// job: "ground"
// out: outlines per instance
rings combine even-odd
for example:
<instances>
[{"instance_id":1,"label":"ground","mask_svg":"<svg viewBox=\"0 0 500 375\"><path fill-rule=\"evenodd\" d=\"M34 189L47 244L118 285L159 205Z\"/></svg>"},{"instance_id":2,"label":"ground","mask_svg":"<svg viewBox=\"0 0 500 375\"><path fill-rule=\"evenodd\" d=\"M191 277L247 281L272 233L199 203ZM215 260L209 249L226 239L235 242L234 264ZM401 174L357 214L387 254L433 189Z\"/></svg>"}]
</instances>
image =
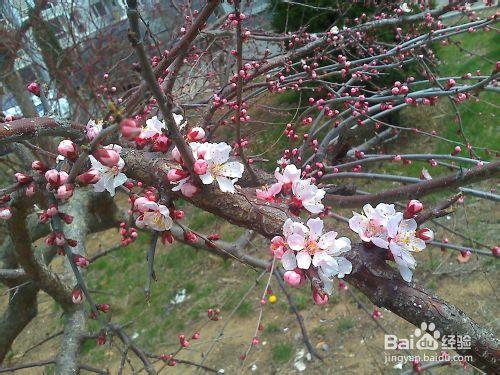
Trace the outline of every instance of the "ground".
<instances>
[{"instance_id":1,"label":"ground","mask_svg":"<svg viewBox=\"0 0 500 375\"><path fill-rule=\"evenodd\" d=\"M89 285L97 300L111 304L109 319L127 325L126 331L142 347L157 354L170 352L178 348L178 334L189 336L200 328L201 339L191 341L191 346L180 354L179 358L200 362L208 347L215 345L204 364L217 369L224 369L225 373L286 374L298 373L299 362L303 362L307 374L327 374L341 371L346 374L399 373L394 363L384 364L385 354L394 354L384 350L384 333L367 312L360 308L349 291L337 291L327 306L322 308L313 305L308 287L290 291L299 308L313 344L324 358L324 362L308 360L295 316L289 309L284 295L274 280L271 285L278 302L267 302L264 309L259 345L253 348L243 364L239 357L248 349L257 325L261 299L267 275L255 286L257 272L236 262L227 261L180 244L158 247L155 265L158 280L153 286L151 301L147 303L143 291L146 280L146 254L150 235L142 232L137 242L97 261L88 271ZM417 256L418 266L414 279L464 311L480 323L499 333L497 286L499 281L495 258L472 256L467 263L458 262L458 252L449 250L443 253L439 248L429 248ZM46 296L41 293L39 314L15 342L8 363L29 362L53 357L58 352L59 338L51 340L33 350L29 348L62 329L61 310ZM498 244L500 229L498 210L492 209L492 202L467 197L464 204L457 207L458 213L438 220L455 230L490 246ZM498 145L497 107L493 93L484 93L478 103L470 102L460 106L466 135L473 144L491 147ZM267 121L278 123L277 130L261 130L260 145L263 157L275 160L283 140L284 117L288 113L286 101L269 104L282 109L278 114L261 104L255 118L265 115ZM402 114L400 121L409 125L414 121L427 122L428 129L441 128L444 135L458 140L447 103L428 109L409 109ZM121 362L116 339L101 347L92 339L85 342L83 362L108 369L115 375ZM215 219L209 214L189 208L185 222L193 229L208 233L219 232L227 242L238 237L242 230ZM498 53L498 35L492 32L480 36L472 34L458 39L466 50L482 54L494 62ZM472 55L468 61L456 62L457 48L440 49L442 75L455 71L465 73L481 64L486 74L492 66ZM398 143L388 145L388 152L430 151L449 152L453 146L433 140L416 146L410 137L403 135ZM377 321L390 333L402 337L410 337L415 327L382 308L383 317ZM87 247L90 254L114 245L120 237L116 229L90 236ZM403 173L418 177L424 163L414 163L405 170L392 165L386 169L386 173ZM267 243L257 237L247 251L262 257L267 256ZM452 366L433 370L436 374L465 373L462 365L457 363ZM326 226L354 239L344 224L329 219ZM216 322L208 321L206 311L212 307L221 308L222 319ZM172 373L196 373L193 368L180 364L167 370ZM18 372L22 374L52 374L51 366ZM374 307L364 295L352 290L371 312ZM375 190L381 183L367 181L364 190ZM480 186L484 191L493 188L498 181L491 181ZM445 235L453 242L473 245L451 235ZM423 202L430 204L440 197L428 197ZM1 294L0 303L5 306L7 294ZM135 358L131 361L137 370L141 367ZM99 326L93 322L90 327L94 333ZM334 212L349 216L349 210ZM436 226L439 239L445 236ZM165 364L158 362L155 367L160 368ZM125 373L132 373L127 366ZM52 266L60 267L59 261ZM182 301L182 290L186 297Z\"/></svg>"}]
</instances>

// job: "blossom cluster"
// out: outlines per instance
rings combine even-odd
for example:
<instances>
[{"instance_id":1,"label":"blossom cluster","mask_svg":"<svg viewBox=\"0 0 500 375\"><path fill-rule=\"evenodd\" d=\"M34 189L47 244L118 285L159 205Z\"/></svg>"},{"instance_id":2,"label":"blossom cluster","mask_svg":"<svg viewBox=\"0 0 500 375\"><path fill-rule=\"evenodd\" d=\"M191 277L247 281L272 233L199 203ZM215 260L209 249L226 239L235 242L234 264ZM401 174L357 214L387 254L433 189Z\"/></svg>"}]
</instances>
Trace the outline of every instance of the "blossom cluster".
<instances>
[{"instance_id":1,"label":"blossom cluster","mask_svg":"<svg viewBox=\"0 0 500 375\"><path fill-rule=\"evenodd\" d=\"M324 222L321 218L310 218L305 225L289 218L285 222L283 228L283 236L277 236L272 239L270 249L273 255L282 262L283 267L285 270L284 279L291 287L298 287L304 284L307 278L313 279L317 276L321 282L321 289L313 284L313 298L316 304L325 304L333 291L333 282L331 278L335 276L341 278L352 271L352 264L341 254L351 249L351 241L345 237L337 238L337 232L331 231L323 233Z\"/></svg>"},{"instance_id":2,"label":"blossom cluster","mask_svg":"<svg viewBox=\"0 0 500 375\"><path fill-rule=\"evenodd\" d=\"M434 236L432 231L427 228L422 228L418 229L418 225L414 218L423 208L422 203L417 200L410 200L404 213L396 211L393 204L388 204L380 203L375 208L368 204L363 207L363 214L353 212L353 216L349 221L350 228L359 235L362 241L366 243L371 243L380 248L389 250L391 259L395 261L402 277L406 282L411 282L412 278L412 272L415 268L417 263L412 254L419 252L425 249L427 243L433 240Z\"/></svg>"},{"instance_id":3,"label":"blossom cluster","mask_svg":"<svg viewBox=\"0 0 500 375\"><path fill-rule=\"evenodd\" d=\"M197 142L190 142L189 145L195 161L193 168L194 172L198 175L203 184L209 185L216 181L221 191L229 193L235 193L235 189L234 185L237 181L243 175L244 167L242 163L235 161L230 161L231 146L224 142L218 143L213 143L207 142L203 143ZM181 155L180 151L175 146L172 151L172 155L174 160L179 163L179 167L172 169L167 173L167 177L170 183L176 185L172 190L181 192L185 197L192 197L199 192L199 188L195 184L193 178L190 174L186 164Z\"/></svg>"},{"instance_id":4,"label":"blossom cluster","mask_svg":"<svg viewBox=\"0 0 500 375\"><path fill-rule=\"evenodd\" d=\"M274 202L280 199L279 195L285 197L289 197L287 200L291 212L298 215L303 208L312 214L319 214L324 210L324 206L321 202L326 192L315 185L312 178L302 179L302 172L293 164L288 164L281 173L279 167L275 171L275 177L277 182L268 187L264 187L256 190L256 196L261 199L272 202Z\"/></svg>"}]
</instances>

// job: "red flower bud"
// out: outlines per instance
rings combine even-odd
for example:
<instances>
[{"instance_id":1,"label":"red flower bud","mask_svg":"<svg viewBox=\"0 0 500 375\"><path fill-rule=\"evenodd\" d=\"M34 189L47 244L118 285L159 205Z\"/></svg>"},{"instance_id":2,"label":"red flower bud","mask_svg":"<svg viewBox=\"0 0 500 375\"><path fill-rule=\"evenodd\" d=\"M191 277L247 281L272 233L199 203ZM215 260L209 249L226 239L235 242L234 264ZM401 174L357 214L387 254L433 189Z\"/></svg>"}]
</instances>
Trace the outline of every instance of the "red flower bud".
<instances>
[{"instance_id":1,"label":"red flower bud","mask_svg":"<svg viewBox=\"0 0 500 375\"><path fill-rule=\"evenodd\" d=\"M69 140L62 140L58 146L58 150L59 154L72 161L76 160L76 159L78 155L78 149L76 144Z\"/></svg>"},{"instance_id":2,"label":"red flower bud","mask_svg":"<svg viewBox=\"0 0 500 375\"><path fill-rule=\"evenodd\" d=\"M27 87L28 91L33 94L37 96L40 96L41 93L39 84L35 82L32 82L27 85Z\"/></svg>"},{"instance_id":3,"label":"red flower bud","mask_svg":"<svg viewBox=\"0 0 500 375\"><path fill-rule=\"evenodd\" d=\"M93 156L102 164L106 166L111 168L117 165L120 159L120 156L118 152L114 150L102 148L100 148L93 153Z\"/></svg>"},{"instance_id":4,"label":"red flower bud","mask_svg":"<svg viewBox=\"0 0 500 375\"><path fill-rule=\"evenodd\" d=\"M407 205L406 209L404 213L404 219L408 219L413 217L423 210L423 205L420 201L416 200L410 200Z\"/></svg>"},{"instance_id":5,"label":"red flower bud","mask_svg":"<svg viewBox=\"0 0 500 375\"><path fill-rule=\"evenodd\" d=\"M120 127L121 133L124 138L128 140L132 140L141 134L141 127L137 124L135 120L126 118L128 119L123 119L120 123Z\"/></svg>"},{"instance_id":6,"label":"red flower bud","mask_svg":"<svg viewBox=\"0 0 500 375\"><path fill-rule=\"evenodd\" d=\"M93 184L97 183L100 179L100 175L98 170L92 169L91 169L86 172L77 176L76 179L80 184L85 185Z\"/></svg>"},{"instance_id":7,"label":"red flower bud","mask_svg":"<svg viewBox=\"0 0 500 375\"><path fill-rule=\"evenodd\" d=\"M14 175L16 179L19 184L25 184L31 181L31 177L23 173L19 172L18 173L14 173L16 174Z\"/></svg>"}]
</instances>

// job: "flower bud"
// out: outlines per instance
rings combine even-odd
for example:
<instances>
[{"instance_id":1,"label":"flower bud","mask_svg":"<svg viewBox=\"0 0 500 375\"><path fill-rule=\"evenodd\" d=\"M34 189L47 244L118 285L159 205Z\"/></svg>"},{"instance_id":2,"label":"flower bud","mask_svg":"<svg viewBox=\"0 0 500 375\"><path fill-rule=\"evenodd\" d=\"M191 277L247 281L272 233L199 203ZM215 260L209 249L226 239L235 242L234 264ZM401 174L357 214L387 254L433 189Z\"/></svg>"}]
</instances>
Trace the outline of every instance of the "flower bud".
<instances>
[{"instance_id":1,"label":"flower bud","mask_svg":"<svg viewBox=\"0 0 500 375\"><path fill-rule=\"evenodd\" d=\"M69 140L64 140L59 143L57 150L58 149L59 154L72 161L76 160L76 159L78 155L78 149L76 145L76 144Z\"/></svg>"},{"instance_id":2,"label":"flower bud","mask_svg":"<svg viewBox=\"0 0 500 375\"><path fill-rule=\"evenodd\" d=\"M14 175L16 179L19 184L25 184L31 181L31 177L25 174L26 173L17 172L19 173L15 173L15 175Z\"/></svg>"},{"instance_id":3,"label":"flower bud","mask_svg":"<svg viewBox=\"0 0 500 375\"><path fill-rule=\"evenodd\" d=\"M104 345L106 342L106 336L103 334L102 334L98 336L97 343L99 345Z\"/></svg>"},{"instance_id":4,"label":"flower bud","mask_svg":"<svg viewBox=\"0 0 500 375\"><path fill-rule=\"evenodd\" d=\"M206 173L208 166L206 161L202 159L198 159L194 164L193 168L195 173L199 175L202 175Z\"/></svg>"},{"instance_id":5,"label":"flower bud","mask_svg":"<svg viewBox=\"0 0 500 375\"><path fill-rule=\"evenodd\" d=\"M124 138L128 140L132 140L138 136L140 135L142 129L137 123L135 120L126 118L128 119L123 119L120 123L120 127L121 133Z\"/></svg>"},{"instance_id":6,"label":"flower bud","mask_svg":"<svg viewBox=\"0 0 500 375\"><path fill-rule=\"evenodd\" d=\"M104 313L108 313L110 309L110 305L108 304L99 304L96 306L97 310L98 310Z\"/></svg>"},{"instance_id":7,"label":"flower bud","mask_svg":"<svg viewBox=\"0 0 500 375\"><path fill-rule=\"evenodd\" d=\"M408 219L413 217L423 210L423 205L420 201L416 200L410 200L407 205L406 209L404 213L404 219Z\"/></svg>"},{"instance_id":8,"label":"flower bud","mask_svg":"<svg viewBox=\"0 0 500 375\"><path fill-rule=\"evenodd\" d=\"M188 132L187 137L188 141L192 142L195 141L201 141L205 136L205 132L203 128L199 127L194 127Z\"/></svg>"},{"instance_id":9,"label":"flower bud","mask_svg":"<svg viewBox=\"0 0 500 375\"><path fill-rule=\"evenodd\" d=\"M54 187L57 187L63 184L67 181L68 175L66 172L62 171L60 172L54 169L52 169L45 172L45 178L50 185Z\"/></svg>"},{"instance_id":10,"label":"flower bud","mask_svg":"<svg viewBox=\"0 0 500 375\"><path fill-rule=\"evenodd\" d=\"M421 228L416 232L416 236L421 239L427 243L428 243L434 240L434 235L433 231L428 228Z\"/></svg>"},{"instance_id":11,"label":"flower bud","mask_svg":"<svg viewBox=\"0 0 500 375\"><path fill-rule=\"evenodd\" d=\"M76 179L81 185L86 185L93 184L97 183L100 179L101 177L99 171L94 169L89 169L88 171L84 173L77 176Z\"/></svg>"},{"instance_id":12,"label":"flower bud","mask_svg":"<svg viewBox=\"0 0 500 375\"><path fill-rule=\"evenodd\" d=\"M290 271L286 271L284 274L284 279L287 284L294 288L298 288L301 284L302 278L301 274L297 272L294 270Z\"/></svg>"},{"instance_id":13,"label":"flower bud","mask_svg":"<svg viewBox=\"0 0 500 375\"><path fill-rule=\"evenodd\" d=\"M321 306L321 305L325 305L328 301L329 300L329 296L328 295L324 293L320 293L316 288L313 288L313 299L315 304Z\"/></svg>"},{"instance_id":14,"label":"flower bud","mask_svg":"<svg viewBox=\"0 0 500 375\"><path fill-rule=\"evenodd\" d=\"M185 214L184 215L184 211L180 210L173 210L172 214L173 218L180 220L184 218Z\"/></svg>"},{"instance_id":15,"label":"flower bud","mask_svg":"<svg viewBox=\"0 0 500 375\"><path fill-rule=\"evenodd\" d=\"M93 153L93 156L102 164L106 166L111 168L117 165L120 159L120 156L118 152L114 150L110 149L100 148Z\"/></svg>"},{"instance_id":16,"label":"flower bud","mask_svg":"<svg viewBox=\"0 0 500 375\"><path fill-rule=\"evenodd\" d=\"M166 231L162 233L161 238L162 243L165 245L168 243L171 244L174 242L174 239L170 231Z\"/></svg>"},{"instance_id":17,"label":"flower bud","mask_svg":"<svg viewBox=\"0 0 500 375\"><path fill-rule=\"evenodd\" d=\"M25 191L26 196L29 197L33 197L35 194L36 186L32 181L27 187Z\"/></svg>"},{"instance_id":18,"label":"flower bud","mask_svg":"<svg viewBox=\"0 0 500 375\"><path fill-rule=\"evenodd\" d=\"M46 213L46 215L52 218L53 217L59 213L58 208L55 204L51 204L47 209L45 213Z\"/></svg>"},{"instance_id":19,"label":"flower bud","mask_svg":"<svg viewBox=\"0 0 500 375\"><path fill-rule=\"evenodd\" d=\"M70 224L73 222L73 216L63 213L59 213L59 216L65 223L69 225Z\"/></svg>"},{"instance_id":20,"label":"flower bud","mask_svg":"<svg viewBox=\"0 0 500 375\"><path fill-rule=\"evenodd\" d=\"M39 96L40 96L41 93L39 84L35 82L32 82L27 85L27 87L28 91L34 95Z\"/></svg>"},{"instance_id":21,"label":"flower bud","mask_svg":"<svg viewBox=\"0 0 500 375\"><path fill-rule=\"evenodd\" d=\"M56 195L55 195L57 199L63 200L67 200L72 197L74 190L74 188L72 184L63 184L65 185L61 185L57 190Z\"/></svg>"},{"instance_id":22,"label":"flower bud","mask_svg":"<svg viewBox=\"0 0 500 375\"><path fill-rule=\"evenodd\" d=\"M73 290L72 295L72 302L75 304L80 304L83 302L84 298L84 296L82 290L78 287L77 287Z\"/></svg>"},{"instance_id":23,"label":"flower bud","mask_svg":"<svg viewBox=\"0 0 500 375\"><path fill-rule=\"evenodd\" d=\"M167 178L169 181L170 182L176 182L187 177L189 173L181 169L172 169L167 172Z\"/></svg>"},{"instance_id":24,"label":"flower bud","mask_svg":"<svg viewBox=\"0 0 500 375\"><path fill-rule=\"evenodd\" d=\"M197 235L191 231L188 231L184 232L184 239L189 243L196 243L197 239Z\"/></svg>"},{"instance_id":25,"label":"flower bud","mask_svg":"<svg viewBox=\"0 0 500 375\"><path fill-rule=\"evenodd\" d=\"M85 257L78 254L74 254L73 256L73 260L76 265L83 268L87 268L89 264L89 260Z\"/></svg>"},{"instance_id":26,"label":"flower bud","mask_svg":"<svg viewBox=\"0 0 500 375\"><path fill-rule=\"evenodd\" d=\"M172 156L175 161L181 164L182 164L182 157L180 152L176 146L172 149Z\"/></svg>"},{"instance_id":27,"label":"flower bud","mask_svg":"<svg viewBox=\"0 0 500 375\"><path fill-rule=\"evenodd\" d=\"M39 174L44 173L48 170L47 166L42 162L38 160L36 160L32 162L31 168Z\"/></svg>"},{"instance_id":28,"label":"flower bud","mask_svg":"<svg viewBox=\"0 0 500 375\"><path fill-rule=\"evenodd\" d=\"M169 142L169 138L165 135L161 134L157 136L156 135L152 148L152 150L158 152L166 152L168 149Z\"/></svg>"}]
</instances>

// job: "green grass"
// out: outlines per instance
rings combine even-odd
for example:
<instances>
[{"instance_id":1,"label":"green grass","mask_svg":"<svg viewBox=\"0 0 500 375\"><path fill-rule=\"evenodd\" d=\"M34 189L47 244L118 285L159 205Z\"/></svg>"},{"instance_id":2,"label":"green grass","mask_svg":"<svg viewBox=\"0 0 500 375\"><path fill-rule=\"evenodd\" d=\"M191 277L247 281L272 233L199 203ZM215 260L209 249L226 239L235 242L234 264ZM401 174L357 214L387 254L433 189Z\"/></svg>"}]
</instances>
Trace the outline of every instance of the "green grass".
<instances>
[{"instance_id":1,"label":"green grass","mask_svg":"<svg viewBox=\"0 0 500 375\"><path fill-rule=\"evenodd\" d=\"M272 358L275 363L280 364L286 363L291 360L293 353L293 347L291 344L287 343L278 343L272 347Z\"/></svg>"},{"instance_id":2,"label":"green grass","mask_svg":"<svg viewBox=\"0 0 500 375\"><path fill-rule=\"evenodd\" d=\"M480 70L482 75L490 75L500 54L500 34L493 31L487 32L479 32L463 34L451 39L458 45L441 46L437 50L437 55L441 62L439 69L441 76L461 76L467 73L475 74L476 70ZM480 101L472 99L458 105L463 124L464 133L471 144L488 148L498 148L499 141L498 130L498 118L500 114L498 103L498 94L490 92L483 92L479 94ZM456 126L454 122L454 113L451 113L442 119L444 125L441 129L441 134L449 139L462 140L456 133ZM440 143L437 148L437 152L449 152L451 147ZM487 159L492 157L484 152L479 152L480 156ZM459 46L465 50L460 51Z\"/></svg>"},{"instance_id":3,"label":"green grass","mask_svg":"<svg viewBox=\"0 0 500 375\"><path fill-rule=\"evenodd\" d=\"M349 317L342 317L344 318L340 318L337 325L337 331L339 334L343 334L347 332L354 327L354 321Z\"/></svg>"}]
</instances>

